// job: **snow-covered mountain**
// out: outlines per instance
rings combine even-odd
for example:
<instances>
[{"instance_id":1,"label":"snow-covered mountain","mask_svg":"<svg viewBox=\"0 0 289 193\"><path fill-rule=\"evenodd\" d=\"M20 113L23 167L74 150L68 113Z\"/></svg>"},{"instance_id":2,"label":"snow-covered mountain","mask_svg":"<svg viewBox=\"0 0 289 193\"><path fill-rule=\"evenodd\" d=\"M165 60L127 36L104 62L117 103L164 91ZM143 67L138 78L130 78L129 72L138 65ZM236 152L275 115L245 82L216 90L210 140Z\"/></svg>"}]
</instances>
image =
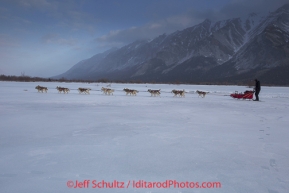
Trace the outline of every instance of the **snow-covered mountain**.
<instances>
[{"instance_id":1,"label":"snow-covered mountain","mask_svg":"<svg viewBox=\"0 0 289 193\"><path fill-rule=\"evenodd\" d=\"M168 82L179 81L189 82L212 81L247 81L257 77L262 78L265 82L278 84L285 81L289 83L286 79L289 67L289 4L286 4L275 11L263 17L255 13L250 14L247 18L235 18L222 21L214 22L207 19L199 24L181 31L177 31L169 35L163 34L152 40L140 40L127 45L119 49L111 50L80 62L63 74L56 77L62 77L70 79L88 79L95 80L103 78L115 80L170 81ZM272 73L273 71L280 72L276 80ZM283 79L279 81L282 76Z\"/></svg>"}]
</instances>

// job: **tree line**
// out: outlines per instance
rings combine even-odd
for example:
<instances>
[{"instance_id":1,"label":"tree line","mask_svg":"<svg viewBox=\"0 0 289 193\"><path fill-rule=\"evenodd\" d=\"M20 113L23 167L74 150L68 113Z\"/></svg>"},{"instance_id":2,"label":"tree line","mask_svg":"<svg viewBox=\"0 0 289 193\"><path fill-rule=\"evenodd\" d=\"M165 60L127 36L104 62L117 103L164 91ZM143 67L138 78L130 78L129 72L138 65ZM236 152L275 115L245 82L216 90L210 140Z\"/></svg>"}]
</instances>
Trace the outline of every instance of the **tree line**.
<instances>
[{"instance_id":1,"label":"tree line","mask_svg":"<svg viewBox=\"0 0 289 193\"><path fill-rule=\"evenodd\" d=\"M252 81L222 81L216 82L218 81L212 82L203 82L205 81L197 82L190 82L178 81L178 80L166 82L151 80L152 81L132 80L111 80L107 78L101 78L97 80L93 80L73 79L67 79L63 77L63 78L58 79L50 78L36 77L32 77L22 74L21 76L9 75L2 75L4 74L0 75L0 81L6 81L27 82L75 82L96 83L128 83L143 84L147 83L152 84L173 84L177 85L182 84L203 85L231 85L248 86L249 88L253 88L254 86L254 82ZM264 86L274 86L274 84L263 83Z\"/></svg>"}]
</instances>

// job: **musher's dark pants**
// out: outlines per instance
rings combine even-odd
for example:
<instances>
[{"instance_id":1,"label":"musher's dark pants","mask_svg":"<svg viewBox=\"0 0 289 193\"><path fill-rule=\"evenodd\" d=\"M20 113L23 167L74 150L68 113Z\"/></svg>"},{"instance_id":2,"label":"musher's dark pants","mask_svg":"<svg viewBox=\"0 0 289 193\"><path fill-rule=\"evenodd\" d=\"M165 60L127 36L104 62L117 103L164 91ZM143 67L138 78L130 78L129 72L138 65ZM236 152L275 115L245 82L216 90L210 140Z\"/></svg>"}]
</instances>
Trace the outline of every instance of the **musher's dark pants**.
<instances>
[{"instance_id":1,"label":"musher's dark pants","mask_svg":"<svg viewBox=\"0 0 289 193\"><path fill-rule=\"evenodd\" d=\"M260 92L260 90L255 90L255 97L256 99L254 100L259 101L259 96L258 96Z\"/></svg>"}]
</instances>

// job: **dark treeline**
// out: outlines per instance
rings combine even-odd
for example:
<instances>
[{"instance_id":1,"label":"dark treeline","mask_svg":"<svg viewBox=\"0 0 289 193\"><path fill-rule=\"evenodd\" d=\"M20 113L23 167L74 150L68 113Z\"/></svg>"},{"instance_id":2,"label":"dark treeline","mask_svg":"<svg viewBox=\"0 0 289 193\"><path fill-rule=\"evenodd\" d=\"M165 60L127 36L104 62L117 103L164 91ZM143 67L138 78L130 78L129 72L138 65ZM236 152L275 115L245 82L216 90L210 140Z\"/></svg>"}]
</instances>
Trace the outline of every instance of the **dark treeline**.
<instances>
[{"instance_id":1,"label":"dark treeline","mask_svg":"<svg viewBox=\"0 0 289 193\"><path fill-rule=\"evenodd\" d=\"M47 78L37 77L23 76L7 75L0 75L0 81L9 81L26 82L92 82L94 81L80 80L70 80L63 78L59 79Z\"/></svg>"},{"instance_id":2,"label":"dark treeline","mask_svg":"<svg viewBox=\"0 0 289 193\"><path fill-rule=\"evenodd\" d=\"M49 79L38 77L21 76L7 75L0 75L0 80L3 81L11 81L26 82L33 82L38 81L43 82L41 81L45 82L48 82L49 80Z\"/></svg>"},{"instance_id":3,"label":"dark treeline","mask_svg":"<svg viewBox=\"0 0 289 193\"><path fill-rule=\"evenodd\" d=\"M124 81L120 80L112 81L106 78L102 78L94 81L93 80L75 79L70 79L62 78L58 79L50 78L36 77L32 77L24 75L19 76L11 75L2 75L4 74L0 75L0 81L7 81L26 82L80 82L91 83L95 82L108 83L114 82L115 83L146 83L139 80Z\"/></svg>"},{"instance_id":4,"label":"dark treeline","mask_svg":"<svg viewBox=\"0 0 289 193\"><path fill-rule=\"evenodd\" d=\"M0 75L0 81L6 81L27 82L74 82L95 83L131 83L142 84L146 83L153 84L177 84L175 85L182 84L205 85L232 85L247 86L251 87L255 86L253 81L247 82L249 81L224 81L204 82L191 82L177 81L179 80L166 82L151 80L153 81L132 80L111 80L106 78L102 78L94 81L92 80L72 79L61 78L59 79L47 78L37 77L33 77L22 75L23 76L7 75ZM264 86L275 86L277 85L265 83L261 84Z\"/></svg>"}]
</instances>

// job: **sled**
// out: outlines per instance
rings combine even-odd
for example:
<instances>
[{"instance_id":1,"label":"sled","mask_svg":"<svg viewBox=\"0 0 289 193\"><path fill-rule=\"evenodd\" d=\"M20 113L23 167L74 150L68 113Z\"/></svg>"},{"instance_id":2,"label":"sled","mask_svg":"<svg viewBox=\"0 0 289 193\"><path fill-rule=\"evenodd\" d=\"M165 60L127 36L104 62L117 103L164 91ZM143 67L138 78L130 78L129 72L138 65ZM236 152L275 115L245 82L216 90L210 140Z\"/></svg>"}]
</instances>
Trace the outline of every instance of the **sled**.
<instances>
[{"instance_id":1,"label":"sled","mask_svg":"<svg viewBox=\"0 0 289 193\"><path fill-rule=\"evenodd\" d=\"M231 98L241 99L245 100L246 99L253 100L253 97L254 91L246 90L248 91L246 91L243 93L238 93L238 91L237 91L229 96L233 97Z\"/></svg>"}]
</instances>

